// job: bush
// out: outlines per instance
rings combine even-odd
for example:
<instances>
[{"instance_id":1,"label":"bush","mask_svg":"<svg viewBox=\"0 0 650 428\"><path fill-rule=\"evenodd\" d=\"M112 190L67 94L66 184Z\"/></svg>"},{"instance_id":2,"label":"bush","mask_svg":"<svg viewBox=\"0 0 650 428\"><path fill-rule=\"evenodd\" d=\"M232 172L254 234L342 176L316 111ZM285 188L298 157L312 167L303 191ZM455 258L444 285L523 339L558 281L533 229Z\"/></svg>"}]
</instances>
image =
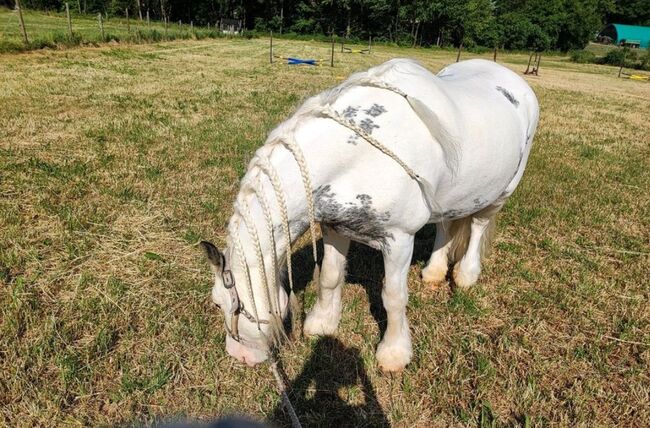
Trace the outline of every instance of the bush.
<instances>
[{"instance_id":1,"label":"bush","mask_svg":"<svg viewBox=\"0 0 650 428\"><path fill-rule=\"evenodd\" d=\"M15 52L19 52L27 49L26 48L25 45L21 42L17 42L9 40L0 40L0 54L4 53Z\"/></svg>"},{"instance_id":2,"label":"bush","mask_svg":"<svg viewBox=\"0 0 650 428\"><path fill-rule=\"evenodd\" d=\"M593 52L584 50L576 50L570 52L570 58L572 62L581 63L581 64L590 63L596 63L596 56Z\"/></svg>"},{"instance_id":3,"label":"bush","mask_svg":"<svg viewBox=\"0 0 650 428\"><path fill-rule=\"evenodd\" d=\"M164 35L160 32L156 30L143 30L139 29L137 32L137 39L142 40L150 42L158 42L163 40L164 39Z\"/></svg>"},{"instance_id":4,"label":"bush","mask_svg":"<svg viewBox=\"0 0 650 428\"><path fill-rule=\"evenodd\" d=\"M52 42L58 46L66 47L70 47L80 45L82 42L82 37L78 34L74 33L74 31L72 35L66 32L58 31L52 34Z\"/></svg>"},{"instance_id":5,"label":"bush","mask_svg":"<svg viewBox=\"0 0 650 428\"><path fill-rule=\"evenodd\" d=\"M650 48L647 48L644 56L642 56L640 65L641 69L645 70L650 71Z\"/></svg>"},{"instance_id":6,"label":"bush","mask_svg":"<svg viewBox=\"0 0 650 428\"><path fill-rule=\"evenodd\" d=\"M619 66L625 61L626 55L626 49L613 49L608 51L606 55L600 59L599 63L604 64Z\"/></svg>"}]
</instances>

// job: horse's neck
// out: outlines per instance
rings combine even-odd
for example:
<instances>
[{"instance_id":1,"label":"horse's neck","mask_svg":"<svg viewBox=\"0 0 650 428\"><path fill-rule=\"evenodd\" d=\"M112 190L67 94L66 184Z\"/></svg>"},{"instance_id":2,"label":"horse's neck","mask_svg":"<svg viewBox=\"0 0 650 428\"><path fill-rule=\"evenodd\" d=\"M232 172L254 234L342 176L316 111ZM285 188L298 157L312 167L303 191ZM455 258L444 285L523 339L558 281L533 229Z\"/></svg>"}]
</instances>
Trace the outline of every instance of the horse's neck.
<instances>
[{"instance_id":1,"label":"horse's neck","mask_svg":"<svg viewBox=\"0 0 650 428\"><path fill-rule=\"evenodd\" d=\"M241 244L250 272L254 290L260 281L257 241L264 261L264 268L268 282L273 283L272 277L276 268L276 282L280 281L278 273L286 267L287 249L287 225L282 211L285 211L288 222L290 242L293 243L309 229L309 220L306 191L299 168L292 154L285 147L275 147L267 157L277 172L281 183L280 190L286 203L286 210L284 210L276 195L276 190L268 176L258 168L251 168L242 181L242 188L247 187L237 198L238 210L248 209L249 226L246 224L245 213L235 213L232 221L236 223L235 227L231 224L230 241L238 240ZM319 178L313 175L316 169L309 169L313 188L321 184ZM232 256L239 264L239 256L234 250ZM258 239L251 235L249 229L254 229ZM258 192L251 191L251 186L257 186ZM268 204L268 213L264 209L264 203ZM263 202L257 195L262 194Z\"/></svg>"}]
</instances>

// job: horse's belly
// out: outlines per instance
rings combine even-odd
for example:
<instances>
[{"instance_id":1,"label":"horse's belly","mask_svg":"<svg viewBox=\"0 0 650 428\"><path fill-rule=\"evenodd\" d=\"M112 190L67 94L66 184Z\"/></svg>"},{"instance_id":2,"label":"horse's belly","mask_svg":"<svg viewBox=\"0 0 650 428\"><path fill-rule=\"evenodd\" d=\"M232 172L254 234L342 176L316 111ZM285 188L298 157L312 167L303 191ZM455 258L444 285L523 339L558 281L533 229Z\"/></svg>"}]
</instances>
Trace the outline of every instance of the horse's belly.
<instances>
[{"instance_id":1,"label":"horse's belly","mask_svg":"<svg viewBox=\"0 0 650 428\"><path fill-rule=\"evenodd\" d=\"M499 199L516 174L522 155L520 148L520 139L524 134L514 121L503 121L498 132L492 132L487 135L477 132L473 139L463 145L458 171L454 177L450 175L444 178L438 187L439 203L443 211L443 217L447 219L456 219L468 216L490 205Z\"/></svg>"}]
</instances>

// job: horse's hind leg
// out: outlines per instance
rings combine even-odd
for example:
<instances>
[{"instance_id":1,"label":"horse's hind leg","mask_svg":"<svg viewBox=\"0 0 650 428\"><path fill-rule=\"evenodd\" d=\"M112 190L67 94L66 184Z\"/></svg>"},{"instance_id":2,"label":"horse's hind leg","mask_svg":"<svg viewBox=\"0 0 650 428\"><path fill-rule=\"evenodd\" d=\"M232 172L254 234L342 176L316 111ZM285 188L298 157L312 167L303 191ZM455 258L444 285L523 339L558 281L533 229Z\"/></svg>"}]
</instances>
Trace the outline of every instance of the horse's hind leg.
<instances>
[{"instance_id":1,"label":"horse's hind leg","mask_svg":"<svg viewBox=\"0 0 650 428\"><path fill-rule=\"evenodd\" d=\"M449 254L452 242L450 233L451 221L445 221L436 224L436 233L434 247L432 254L426 266L422 271L422 281L434 288L438 287L445 281L449 265Z\"/></svg>"},{"instance_id":2,"label":"horse's hind leg","mask_svg":"<svg viewBox=\"0 0 650 428\"><path fill-rule=\"evenodd\" d=\"M406 308L408 297L407 278L413 251L414 236L403 233L395 233L390 248L385 248L383 254L385 269L385 277L382 292L382 300L387 313L387 327L383 338L378 347L376 355L379 366L385 371L400 371L410 362L412 354L411 341L408 322L406 315Z\"/></svg>"},{"instance_id":3,"label":"horse's hind leg","mask_svg":"<svg viewBox=\"0 0 650 428\"><path fill-rule=\"evenodd\" d=\"M345 277L346 258L351 240L323 226L324 256L320 276L317 300L306 318L303 329L305 335L328 335L333 334L338 326L341 316L341 290Z\"/></svg>"},{"instance_id":4,"label":"horse's hind leg","mask_svg":"<svg viewBox=\"0 0 650 428\"><path fill-rule=\"evenodd\" d=\"M495 216L501 207L501 204L495 206L491 206L471 216L470 233L469 240L465 254L459 262L455 264L453 272L454 283L461 288L468 288L476 283L481 271L481 259L489 248L490 243L495 221Z\"/></svg>"}]
</instances>

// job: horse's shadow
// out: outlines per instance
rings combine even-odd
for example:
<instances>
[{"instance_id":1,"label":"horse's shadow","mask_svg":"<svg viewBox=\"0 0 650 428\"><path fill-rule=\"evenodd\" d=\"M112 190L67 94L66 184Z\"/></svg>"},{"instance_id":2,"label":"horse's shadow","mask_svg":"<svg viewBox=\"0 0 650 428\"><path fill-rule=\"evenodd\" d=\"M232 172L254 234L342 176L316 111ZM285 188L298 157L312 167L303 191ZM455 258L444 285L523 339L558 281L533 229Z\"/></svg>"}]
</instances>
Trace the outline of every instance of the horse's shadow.
<instances>
[{"instance_id":1,"label":"horse's shadow","mask_svg":"<svg viewBox=\"0 0 650 428\"><path fill-rule=\"evenodd\" d=\"M364 363L357 348L347 347L334 337L323 337L318 339L313 347L311 356L304 366L301 372L291 383L289 396L302 426L326 426L330 427L351 426L386 427L390 425L379 403L374 389L364 368ZM289 426L290 417L280 402L270 418L276 424Z\"/></svg>"},{"instance_id":2,"label":"horse's shadow","mask_svg":"<svg viewBox=\"0 0 650 428\"><path fill-rule=\"evenodd\" d=\"M374 389L365 370L363 360L358 349L346 346L335 337L322 337L314 344L311 356L298 376L290 382L290 397L301 421L306 426L391 426L379 403ZM383 336L386 326L386 313L381 300L381 291L384 274L383 258L380 252L365 246L353 243L348 254L348 264L346 281L363 287L370 303L370 311L378 325ZM294 283L296 293L300 296L311 279L313 264L311 257L311 249L308 245L295 254ZM432 250L435 236L435 226L425 226L416 236L415 246L411 264L418 264L427 260ZM289 418L281 402L270 417L275 423L288 424ZM319 241L319 255L323 254L322 241Z\"/></svg>"}]
</instances>

